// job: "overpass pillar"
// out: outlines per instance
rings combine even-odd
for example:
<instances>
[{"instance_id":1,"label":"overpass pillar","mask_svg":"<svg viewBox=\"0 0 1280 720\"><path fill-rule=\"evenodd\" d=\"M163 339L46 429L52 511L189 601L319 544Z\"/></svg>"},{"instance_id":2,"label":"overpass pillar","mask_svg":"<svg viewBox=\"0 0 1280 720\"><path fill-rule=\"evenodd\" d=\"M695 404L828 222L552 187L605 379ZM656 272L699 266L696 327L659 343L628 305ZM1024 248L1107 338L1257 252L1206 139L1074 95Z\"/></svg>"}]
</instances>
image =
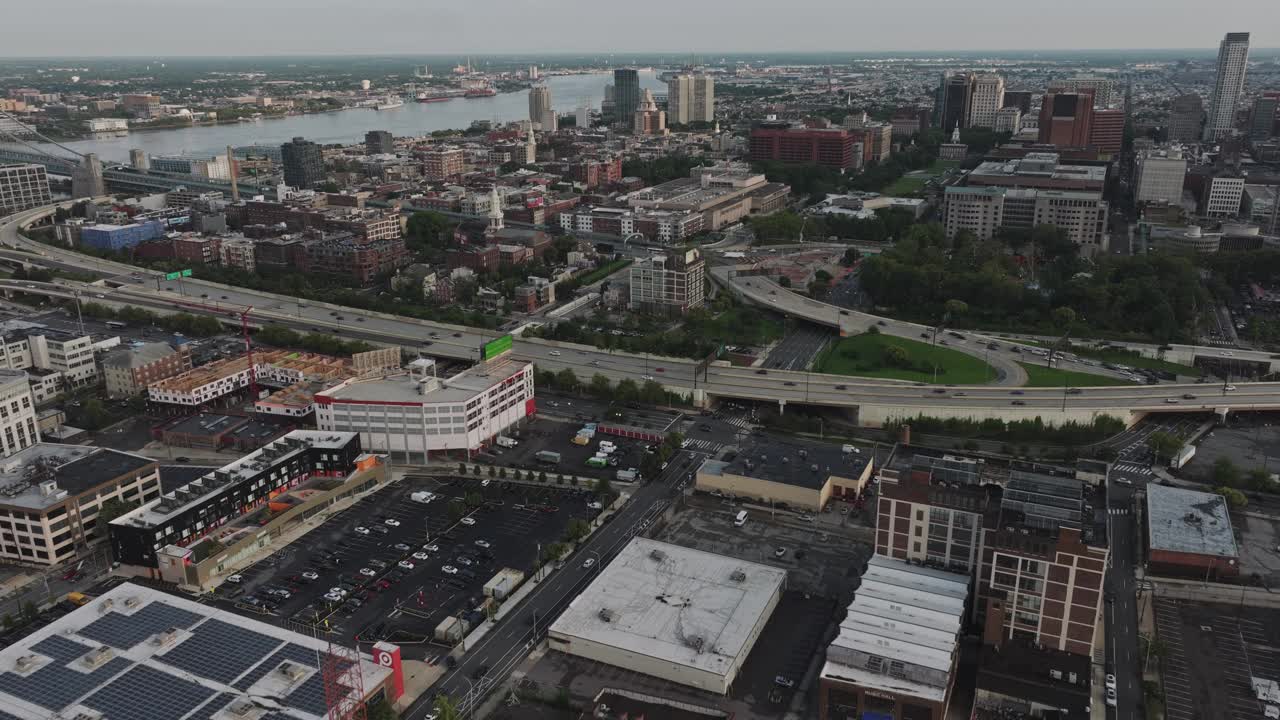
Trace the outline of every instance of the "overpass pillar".
<instances>
[{"instance_id":1,"label":"overpass pillar","mask_svg":"<svg viewBox=\"0 0 1280 720\"><path fill-rule=\"evenodd\" d=\"M1228 407L1219 407L1215 408L1215 412L1218 416L1220 422L1224 424L1226 421L1231 408Z\"/></svg>"},{"instance_id":2,"label":"overpass pillar","mask_svg":"<svg viewBox=\"0 0 1280 720\"><path fill-rule=\"evenodd\" d=\"M785 411L786 401L782 399L778 399L779 411L779 415L784 414Z\"/></svg>"}]
</instances>

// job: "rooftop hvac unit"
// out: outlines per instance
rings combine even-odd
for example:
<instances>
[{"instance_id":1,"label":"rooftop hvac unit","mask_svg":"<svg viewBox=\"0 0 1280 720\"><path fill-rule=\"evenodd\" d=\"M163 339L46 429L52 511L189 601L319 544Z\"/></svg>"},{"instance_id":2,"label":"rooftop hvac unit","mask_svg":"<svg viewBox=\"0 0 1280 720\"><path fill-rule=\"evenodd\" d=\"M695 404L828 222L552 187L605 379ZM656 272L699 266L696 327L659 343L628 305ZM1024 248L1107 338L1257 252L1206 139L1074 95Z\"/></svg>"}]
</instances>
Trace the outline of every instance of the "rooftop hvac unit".
<instances>
[{"instance_id":1,"label":"rooftop hvac unit","mask_svg":"<svg viewBox=\"0 0 1280 720\"><path fill-rule=\"evenodd\" d=\"M165 647L173 644L178 637L180 630L175 627L171 627L156 634L150 639L150 643L158 647Z\"/></svg>"},{"instance_id":2,"label":"rooftop hvac unit","mask_svg":"<svg viewBox=\"0 0 1280 720\"><path fill-rule=\"evenodd\" d=\"M730 579L735 582L739 582L740 583L745 581L746 575L744 571L739 569L733 571L730 576Z\"/></svg>"},{"instance_id":3,"label":"rooftop hvac unit","mask_svg":"<svg viewBox=\"0 0 1280 720\"><path fill-rule=\"evenodd\" d=\"M250 717L254 715L257 706L250 700L245 698L241 698L232 702L227 708L228 712L235 717Z\"/></svg>"},{"instance_id":4,"label":"rooftop hvac unit","mask_svg":"<svg viewBox=\"0 0 1280 720\"><path fill-rule=\"evenodd\" d=\"M1051 669L1050 674L1051 678L1055 680L1063 680L1063 672L1055 669Z\"/></svg>"},{"instance_id":5,"label":"rooftop hvac unit","mask_svg":"<svg viewBox=\"0 0 1280 720\"><path fill-rule=\"evenodd\" d=\"M307 673L306 667L293 662L285 661L276 669L280 674L288 679L292 683L301 680Z\"/></svg>"},{"instance_id":6,"label":"rooftop hvac unit","mask_svg":"<svg viewBox=\"0 0 1280 720\"><path fill-rule=\"evenodd\" d=\"M653 560L660 562L666 559L666 553L658 549L654 549L649 553L649 557Z\"/></svg>"},{"instance_id":7,"label":"rooftop hvac unit","mask_svg":"<svg viewBox=\"0 0 1280 720\"><path fill-rule=\"evenodd\" d=\"M126 598L124 602L126 608L135 608L142 602L138 596L131 596Z\"/></svg>"},{"instance_id":8,"label":"rooftop hvac unit","mask_svg":"<svg viewBox=\"0 0 1280 720\"><path fill-rule=\"evenodd\" d=\"M113 650L109 647L104 645L89 651L83 657L83 662L86 667L95 669L102 666L114 656Z\"/></svg>"},{"instance_id":9,"label":"rooftop hvac unit","mask_svg":"<svg viewBox=\"0 0 1280 720\"><path fill-rule=\"evenodd\" d=\"M24 655L17 658L14 666L16 671L20 673L24 672L31 668L36 664L38 657L34 655Z\"/></svg>"},{"instance_id":10,"label":"rooftop hvac unit","mask_svg":"<svg viewBox=\"0 0 1280 720\"><path fill-rule=\"evenodd\" d=\"M599 618L606 623L612 622L614 620L615 616L614 612L607 608L601 608L597 613Z\"/></svg>"}]
</instances>

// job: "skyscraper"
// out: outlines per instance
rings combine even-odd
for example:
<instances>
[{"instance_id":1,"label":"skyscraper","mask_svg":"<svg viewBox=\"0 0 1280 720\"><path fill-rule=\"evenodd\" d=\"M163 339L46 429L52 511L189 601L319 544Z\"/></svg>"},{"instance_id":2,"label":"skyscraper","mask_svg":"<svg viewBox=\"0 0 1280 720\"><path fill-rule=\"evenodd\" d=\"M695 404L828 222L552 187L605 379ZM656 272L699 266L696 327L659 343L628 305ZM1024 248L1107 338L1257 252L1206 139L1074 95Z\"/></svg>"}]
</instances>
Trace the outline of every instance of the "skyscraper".
<instances>
[{"instance_id":1,"label":"skyscraper","mask_svg":"<svg viewBox=\"0 0 1280 720\"><path fill-rule=\"evenodd\" d=\"M528 99L530 120L536 128L546 132L554 132L557 128L557 117L552 105L552 97L550 87L541 84L534 86L530 89Z\"/></svg>"},{"instance_id":2,"label":"skyscraper","mask_svg":"<svg viewBox=\"0 0 1280 720\"><path fill-rule=\"evenodd\" d=\"M1227 33L1220 45L1215 83L1210 103L1209 113L1203 136L1204 141L1214 141L1230 133L1233 128L1236 108L1243 89L1248 57L1249 33Z\"/></svg>"},{"instance_id":3,"label":"skyscraper","mask_svg":"<svg viewBox=\"0 0 1280 720\"><path fill-rule=\"evenodd\" d=\"M672 77L668 82L668 119L674 124L682 125L694 122L710 123L714 121L714 81L711 76L682 74Z\"/></svg>"},{"instance_id":4,"label":"skyscraper","mask_svg":"<svg viewBox=\"0 0 1280 720\"><path fill-rule=\"evenodd\" d=\"M976 77L972 85L972 93L968 109L968 126L976 128L994 128L997 111L1003 106L1004 86L1004 79L1000 75L990 74L984 74Z\"/></svg>"},{"instance_id":5,"label":"skyscraper","mask_svg":"<svg viewBox=\"0 0 1280 720\"><path fill-rule=\"evenodd\" d=\"M646 88L643 93L643 98L633 114L633 132L637 135L660 135L664 133L666 128L666 117L664 112L659 110L651 91Z\"/></svg>"},{"instance_id":6,"label":"skyscraper","mask_svg":"<svg viewBox=\"0 0 1280 720\"><path fill-rule=\"evenodd\" d=\"M323 159L320 147L316 144L301 137L294 137L291 142L282 144L281 149L284 180L287 185L300 189L309 189L323 181L325 176Z\"/></svg>"},{"instance_id":7,"label":"skyscraper","mask_svg":"<svg viewBox=\"0 0 1280 720\"><path fill-rule=\"evenodd\" d=\"M630 68L620 68L614 70L614 85L615 117L621 122L627 122L631 121L640 103L640 90L638 74L637 70Z\"/></svg>"},{"instance_id":8,"label":"skyscraper","mask_svg":"<svg viewBox=\"0 0 1280 720\"><path fill-rule=\"evenodd\" d=\"M394 137L391 132L383 130L373 130L367 132L365 137L366 153L371 155L376 154L392 154L395 152L394 141Z\"/></svg>"},{"instance_id":9,"label":"skyscraper","mask_svg":"<svg viewBox=\"0 0 1280 720\"><path fill-rule=\"evenodd\" d=\"M950 132L958 127L963 128L968 127L969 110L975 79L974 73L943 73L936 102L937 126L946 132Z\"/></svg>"},{"instance_id":10,"label":"skyscraper","mask_svg":"<svg viewBox=\"0 0 1280 720\"><path fill-rule=\"evenodd\" d=\"M1039 121L1039 142L1052 144L1061 147L1084 147L1090 144L1093 110L1093 96L1091 91L1080 93L1047 93L1043 98Z\"/></svg>"},{"instance_id":11,"label":"skyscraper","mask_svg":"<svg viewBox=\"0 0 1280 720\"><path fill-rule=\"evenodd\" d=\"M1266 141L1274 135L1278 108L1280 108L1280 93L1267 93L1255 99L1251 111L1249 133L1249 139L1256 141Z\"/></svg>"},{"instance_id":12,"label":"skyscraper","mask_svg":"<svg viewBox=\"0 0 1280 720\"><path fill-rule=\"evenodd\" d=\"M1186 94L1175 97L1172 102L1168 124L1168 140L1185 143L1197 142L1200 138L1204 112L1202 98L1196 94Z\"/></svg>"}]
</instances>

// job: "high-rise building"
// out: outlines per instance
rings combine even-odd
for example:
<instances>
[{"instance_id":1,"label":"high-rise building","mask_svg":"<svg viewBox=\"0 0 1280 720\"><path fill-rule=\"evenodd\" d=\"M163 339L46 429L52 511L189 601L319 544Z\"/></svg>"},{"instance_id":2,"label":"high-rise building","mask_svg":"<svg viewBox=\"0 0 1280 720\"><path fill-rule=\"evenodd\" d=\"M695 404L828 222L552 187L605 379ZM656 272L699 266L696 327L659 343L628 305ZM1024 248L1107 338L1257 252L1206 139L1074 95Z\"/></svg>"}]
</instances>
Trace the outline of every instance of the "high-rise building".
<instances>
[{"instance_id":1,"label":"high-rise building","mask_svg":"<svg viewBox=\"0 0 1280 720\"><path fill-rule=\"evenodd\" d=\"M1044 96L1039 118L1039 142L1064 147L1084 147L1089 144L1093 112L1093 95L1087 91L1082 93L1049 93Z\"/></svg>"},{"instance_id":2,"label":"high-rise building","mask_svg":"<svg viewBox=\"0 0 1280 720\"><path fill-rule=\"evenodd\" d=\"M1022 114L1018 107L1005 106L1001 108L996 114L996 119L994 128L996 132L1006 132L1015 134L1020 131Z\"/></svg>"},{"instance_id":3,"label":"high-rise building","mask_svg":"<svg viewBox=\"0 0 1280 720\"><path fill-rule=\"evenodd\" d=\"M365 138L366 153L371 155L378 154L395 154L394 136L391 132L384 130L373 130L366 133Z\"/></svg>"},{"instance_id":4,"label":"high-rise building","mask_svg":"<svg viewBox=\"0 0 1280 720\"><path fill-rule=\"evenodd\" d=\"M706 285L705 262L697 249L677 251L668 256L660 255L647 257L633 264L629 272L630 294L631 309L652 312L681 314L702 305L706 296Z\"/></svg>"},{"instance_id":5,"label":"high-rise building","mask_svg":"<svg viewBox=\"0 0 1280 720\"><path fill-rule=\"evenodd\" d=\"M105 195L105 183L102 172L102 167L95 153L87 153L83 157L79 165L72 169L72 198L96 197Z\"/></svg>"},{"instance_id":6,"label":"high-rise building","mask_svg":"<svg viewBox=\"0 0 1280 720\"><path fill-rule=\"evenodd\" d=\"M855 153L855 145L861 134L846 128L819 128L797 127L785 122L764 122L753 128L749 140L749 152L751 161L776 161L801 164L813 163L842 170L857 167L862 156Z\"/></svg>"},{"instance_id":7,"label":"high-rise building","mask_svg":"<svg viewBox=\"0 0 1280 720\"><path fill-rule=\"evenodd\" d=\"M1049 81L1047 91L1053 93L1078 93L1084 91L1093 91L1095 107L1109 107L1115 100L1113 81L1107 78L1095 77L1077 77Z\"/></svg>"},{"instance_id":8,"label":"high-rise building","mask_svg":"<svg viewBox=\"0 0 1280 720\"><path fill-rule=\"evenodd\" d=\"M1095 109L1092 116L1089 139L1089 145L1094 147L1101 153L1117 155L1121 152L1123 144L1124 129L1126 118L1124 109Z\"/></svg>"},{"instance_id":9,"label":"high-rise building","mask_svg":"<svg viewBox=\"0 0 1280 720\"><path fill-rule=\"evenodd\" d=\"M0 455L7 457L40 441L33 399L27 373L22 370L0 369L0 407L4 407L6 411L0 418Z\"/></svg>"},{"instance_id":10,"label":"high-rise building","mask_svg":"<svg viewBox=\"0 0 1280 720\"><path fill-rule=\"evenodd\" d=\"M1143 153L1137 158L1135 165L1136 182L1135 201L1140 203L1145 202L1164 202L1176 204L1181 200L1187 169L1187 160L1183 157L1180 147L1164 150L1150 150Z\"/></svg>"},{"instance_id":11,"label":"high-rise building","mask_svg":"<svg viewBox=\"0 0 1280 720\"><path fill-rule=\"evenodd\" d=\"M1016 107L1023 116L1031 115L1031 105L1034 93L1027 91L1011 91L1005 90L1002 107Z\"/></svg>"},{"instance_id":12,"label":"high-rise building","mask_svg":"<svg viewBox=\"0 0 1280 720\"><path fill-rule=\"evenodd\" d=\"M1002 107L1004 92L1004 79L1000 75L992 74L984 74L976 77L972 85L972 91L968 107L967 122L969 127L990 129L995 127L997 111Z\"/></svg>"},{"instance_id":13,"label":"high-rise building","mask_svg":"<svg viewBox=\"0 0 1280 720\"><path fill-rule=\"evenodd\" d=\"M324 165L320 146L301 137L295 137L289 142L281 145L284 181L289 186L300 189L310 189L324 180L325 176Z\"/></svg>"},{"instance_id":14,"label":"high-rise building","mask_svg":"<svg viewBox=\"0 0 1280 720\"><path fill-rule=\"evenodd\" d=\"M135 148L130 150L130 164L133 168L141 170L148 170L150 166L148 153L144 150Z\"/></svg>"},{"instance_id":15,"label":"high-rise building","mask_svg":"<svg viewBox=\"0 0 1280 720\"><path fill-rule=\"evenodd\" d=\"M462 174L466 167L466 159L465 152L459 148L440 148L427 151L423 153L424 169L424 177L430 181L442 181L454 178Z\"/></svg>"},{"instance_id":16,"label":"high-rise building","mask_svg":"<svg viewBox=\"0 0 1280 720\"><path fill-rule=\"evenodd\" d=\"M659 135L664 133L666 129L666 115L664 111L659 110L651 91L646 88L643 92L643 98L633 115L633 131L635 135Z\"/></svg>"},{"instance_id":17,"label":"high-rise building","mask_svg":"<svg viewBox=\"0 0 1280 720\"><path fill-rule=\"evenodd\" d=\"M639 105L641 98L638 71L631 68L620 68L614 71L613 97L614 101L614 115L618 122L623 123L631 121Z\"/></svg>"},{"instance_id":18,"label":"high-rise building","mask_svg":"<svg viewBox=\"0 0 1280 720\"><path fill-rule=\"evenodd\" d=\"M1204 112L1202 98L1196 94L1184 94L1174 98L1171 105L1168 123L1168 139L1173 142L1191 143L1200 141Z\"/></svg>"},{"instance_id":19,"label":"high-rise building","mask_svg":"<svg viewBox=\"0 0 1280 720\"><path fill-rule=\"evenodd\" d=\"M947 133L958 127L965 128L969 117L969 108L976 78L973 73L944 73L941 79L935 110L938 118L937 126Z\"/></svg>"},{"instance_id":20,"label":"high-rise building","mask_svg":"<svg viewBox=\"0 0 1280 720\"><path fill-rule=\"evenodd\" d=\"M579 103L575 111L575 123L577 127L585 129L591 127L591 107L588 99L584 97L580 99Z\"/></svg>"},{"instance_id":21,"label":"high-rise building","mask_svg":"<svg viewBox=\"0 0 1280 720\"><path fill-rule=\"evenodd\" d=\"M45 166L37 164L9 164L0 166L0 216L52 203L50 190Z\"/></svg>"},{"instance_id":22,"label":"high-rise building","mask_svg":"<svg viewBox=\"0 0 1280 720\"><path fill-rule=\"evenodd\" d=\"M1249 133L1250 140L1257 141L1264 141L1274 136L1277 118L1277 113L1280 108L1280 93L1268 93L1255 99L1251 111Z\"/></svg>"},{"instance_id":23,"label":"high-rise building","mask_svg":"<svg viewBox=\"0 0 1280 720\"><path fill-rule=\"evenodd\" d=\"M557 128L557 117L552 104L552 96L550 88L542 84L531 87L528 95L529 111L529 118L534 127L545 132L554 132Z\"/></svg>"},{"instance_id":24,"label":"high-rise building","mask_svg":"<svg viewBox=\"0 0 1280 720\"><path fill-rule=\"evenodd\" d=\"M1230 133L1234 126L1236 108L1243 90L1248 58L1249 32L1227 33L1220 45L1214 89L1211 98L1208 119L1202 136L1205 141L1214 141Z\"/></svg>"},{"instance_id":25,"label":"high-rise building","mask_svg":"<svg viewBox=\"0 0 1280 720\"><path fill-rule=\"evenodd\" d=\"M714 121L714 81L711 76L682 74L672 77L668 82L668 118L671 123L683 125L694 122L710 123Z\"/></svg>"}]
</instances>

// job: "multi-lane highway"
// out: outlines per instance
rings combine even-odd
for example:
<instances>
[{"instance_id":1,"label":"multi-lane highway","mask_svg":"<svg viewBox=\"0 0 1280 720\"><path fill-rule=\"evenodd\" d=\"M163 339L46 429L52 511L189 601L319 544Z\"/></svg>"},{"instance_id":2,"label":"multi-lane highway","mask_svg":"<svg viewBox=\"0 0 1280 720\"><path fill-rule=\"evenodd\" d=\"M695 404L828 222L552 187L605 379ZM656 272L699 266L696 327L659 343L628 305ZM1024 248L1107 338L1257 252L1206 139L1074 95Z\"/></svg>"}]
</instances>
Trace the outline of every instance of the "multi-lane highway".
<instances>
[{"instance_id":1,"label":"multi-lane highway","mask_svg":"<svg viewBox=\"0 0 1280 720\"><path fill-rule=\"evenodd\" d=\"M597 372L613 380L651 378L678 392L694 393L695 399L734 398L786 404L809 404L857 408L861 421L871 423L923 412L934 416L1025 418L1040 416L1049 421L1059 418L1086 419L1099 411L1120 416L1154 410L1200 412L1221 407L1280 409L1280 383L1238 383L1230 393L1221 385L1170 385L1085 388L1068 394L1065 388L1014 388L988 385L950 388L928 387L901 382L775 369L735 367L717 361L695 375L696 363L686 359L610 352L592 347L534 339L516 339L513 355L549 370L572 369L584 382ZM28 241L18 233L19 226L51 211L46 209L17 214L0 224L0 258L17 259L45 266L72 268L108 279L89 285L63 280L51 285L13 281L0 284L0 288L65 297L70 289L96 301L231 317L251 305L250 320L260 324L274 323L304 331L332 332L345 337L395 345L446 358L477 359L481 345L495 336L493 332L332 305L197 280L162 281L155 273ZM851 315L862 322L875 323L884 331L912 332L921 327L872 316Z\"/></svg>"}]
</instances>

